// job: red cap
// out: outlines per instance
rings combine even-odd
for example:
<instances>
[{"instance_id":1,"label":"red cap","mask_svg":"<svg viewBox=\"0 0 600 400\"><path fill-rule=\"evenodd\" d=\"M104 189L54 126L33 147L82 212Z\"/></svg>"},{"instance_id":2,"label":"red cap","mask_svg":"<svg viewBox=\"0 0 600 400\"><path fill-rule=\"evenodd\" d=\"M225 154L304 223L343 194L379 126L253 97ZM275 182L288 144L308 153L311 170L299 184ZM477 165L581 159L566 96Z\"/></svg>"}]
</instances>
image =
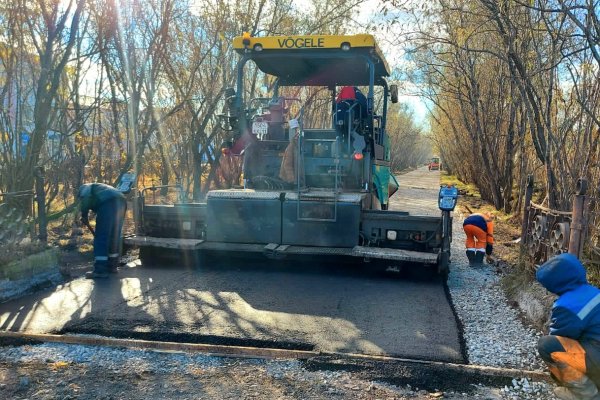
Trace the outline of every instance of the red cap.
<instances>
[{"instance_id":1,"label":"red cap","mask_svg":"<svg viewBox=\"0 0 600 400\"><path fill-rule=\"evenodd\" d=\"M345 100L356 100L356 93L354 87L350 86L346 86L341 89L341 90L337 98L337 102Z\"/></svg>"}]
</instances>

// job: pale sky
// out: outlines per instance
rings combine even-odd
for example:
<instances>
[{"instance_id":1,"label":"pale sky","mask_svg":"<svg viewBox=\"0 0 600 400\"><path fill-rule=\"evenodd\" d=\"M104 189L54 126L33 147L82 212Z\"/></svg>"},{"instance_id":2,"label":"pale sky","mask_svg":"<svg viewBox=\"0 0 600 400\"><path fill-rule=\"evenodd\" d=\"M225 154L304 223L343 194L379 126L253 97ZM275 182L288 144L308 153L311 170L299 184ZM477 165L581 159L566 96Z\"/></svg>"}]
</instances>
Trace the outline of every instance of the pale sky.
<instances>
[{"instance_id":1,"label":"pale sky","mask_svg":"<svg viewBox=\"0 0 600 400\"><path fill-rule=\"evenodd\" d=\"M428 111L424 100L420 96L410 95L418 90L414 82L402 81L399 85L400 94L399 99L400 102L408 105L413 112L417 124L423 127L426 123L426 118ZM408 62L405 58L404 49L396 45L392 45L397 34L392 33L388 33L391 37L386 38L384 32L375 32L374 34L379 45L391 69L407 67ZM381 7L381 0L367 0L361 8L357 19L359 23L365 24L374 18L379 16L378 13ZM300 0L300 2L311 1L309 0Z\"/></svg>"}]
</instances>

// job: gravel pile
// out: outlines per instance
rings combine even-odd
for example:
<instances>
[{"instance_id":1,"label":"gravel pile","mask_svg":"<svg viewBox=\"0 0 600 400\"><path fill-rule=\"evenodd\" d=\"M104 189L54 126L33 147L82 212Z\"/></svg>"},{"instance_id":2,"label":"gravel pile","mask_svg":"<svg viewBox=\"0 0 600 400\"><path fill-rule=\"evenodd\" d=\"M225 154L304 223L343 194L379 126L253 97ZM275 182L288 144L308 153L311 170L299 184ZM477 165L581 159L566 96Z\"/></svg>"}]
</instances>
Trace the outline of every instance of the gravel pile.
<instances>
[{"instance_id":1,"label":"gravel pile","mask_svg":"<svg viewBox=\"0 0 600 400\"><path fill-rule=\"evenodd\" d=\"M448 282L448 286L454 307L462 326L469 363L479 365L512 368L536 371L546 371L545 365L537 353L537 342L542 333L523 325L517 310L509 306L500 285L500 279L494 266L486 264L481 268L470 268L465 253L465 235L462 228L463 218L456 214L453 221L452 260ZM501 392L504 398L527 399L538 399L555 398L549 395L553 387L542 382L531 382L526 379L513 379L513 386L503 388Z\"/></svg>"},{"instance_id":2,"label":"gravel pile","mask_svg":"<svg viewBox=\"0 0 600 400\"><path fill-rule=\"evenodd\" d=\"M198 398L241 399L338 399L342 400L395 399L409 399L422 400L436 398L458 399L473 398L471 390L468 394L449 392L430 392L408 385L401 387L363 379L347 371L307 370L301 361L222 358L194 354L118 349L113 348L48 343L6 348L0 353L0 398L29 399L34 398L43 400L61 398L86 400L124 398L138 399L151 398L187 399ZM475 389L476 397L490 399L489 392L485 387ZM197 390L203 389L213 394L206 396L201 396ZM14 375L11 380L9 370ZM6 367L5 362L12 366Z\"/></svg>"},{"instance_id":3,"label":"gravel pile","mask_svg":"<svg viewBox=\"0 0 600 400\"><path fill-rule=\"evenodd\" d=\"M56 286L65 280L57 268L53 270L34 275L34 277L15 280L10 280L6 279L0 280L0 302L4 302L24 295L46 287Z\"/></svg>"},{"instance_id":4,"label":"gravel pile","mask_svg":"<svg viewBox=\"0 0 600 400\"><path fill-rule=\"evenodd\" d=\"M44 344L4 348L0 354L0 361L15 361L24 363L31 362L60 363L74 363L93 366L109 370L118 371L122 368L131 371L142 373L148 372L157 374L166 373L183 373L201 364L203 368L216 368L222 365L224 359L198 354L174 353L104 347L73 345L56 343L46 343Z\"/></svg>"}]
</instances>

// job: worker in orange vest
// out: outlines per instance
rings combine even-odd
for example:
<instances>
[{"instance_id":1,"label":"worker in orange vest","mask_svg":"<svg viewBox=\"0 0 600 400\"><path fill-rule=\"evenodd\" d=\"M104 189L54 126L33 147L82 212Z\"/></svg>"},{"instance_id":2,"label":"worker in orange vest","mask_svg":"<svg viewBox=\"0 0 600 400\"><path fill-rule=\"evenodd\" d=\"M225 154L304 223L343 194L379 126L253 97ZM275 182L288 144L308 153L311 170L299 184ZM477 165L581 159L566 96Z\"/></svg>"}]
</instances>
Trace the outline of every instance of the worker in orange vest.
<instances>
[{"instance_id":1,"label":"worker in orange vest","mask_svg":"<svg viewBox=\"0 0 600 400\"><path fill-rule=\"evenodd\" d=\"M494 225L492 213L486 212L484 213L475 213L471 215L464 220L463 226L466 236L466 254L469 261L469 265L473 267L481 267L486 254L490 258L493 251L494 237Z\"/></svg>"}]
</instances>

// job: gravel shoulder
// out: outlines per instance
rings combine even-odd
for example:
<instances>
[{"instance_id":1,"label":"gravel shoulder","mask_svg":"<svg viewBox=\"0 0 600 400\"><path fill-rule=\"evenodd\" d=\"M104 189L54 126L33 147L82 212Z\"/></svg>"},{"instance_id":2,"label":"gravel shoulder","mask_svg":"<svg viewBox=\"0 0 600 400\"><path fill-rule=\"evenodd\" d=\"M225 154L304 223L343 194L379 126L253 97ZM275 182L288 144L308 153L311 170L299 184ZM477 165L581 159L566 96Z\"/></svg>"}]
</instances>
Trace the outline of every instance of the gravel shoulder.
<instances>
[{"instance_id":1,"label":"gravel shoulder","mask_svg":"<svg viewBox=\"0 0 600 400\"><path fill-rule=\"evenodd\" d=\"M500 398L501 391L475 384L462 391L425 390L407 385L397 386L374 380L355 372L313 369L301 361L236 359L193 355L75 346L42 344L44 345L15 347L3 352L0 363L0 397L15 399L142 399L154 398L181 399L213 398L218 399L419 399L446 398L451 399L479 397L484 398Z\"/></svg>"}]
</instances>

